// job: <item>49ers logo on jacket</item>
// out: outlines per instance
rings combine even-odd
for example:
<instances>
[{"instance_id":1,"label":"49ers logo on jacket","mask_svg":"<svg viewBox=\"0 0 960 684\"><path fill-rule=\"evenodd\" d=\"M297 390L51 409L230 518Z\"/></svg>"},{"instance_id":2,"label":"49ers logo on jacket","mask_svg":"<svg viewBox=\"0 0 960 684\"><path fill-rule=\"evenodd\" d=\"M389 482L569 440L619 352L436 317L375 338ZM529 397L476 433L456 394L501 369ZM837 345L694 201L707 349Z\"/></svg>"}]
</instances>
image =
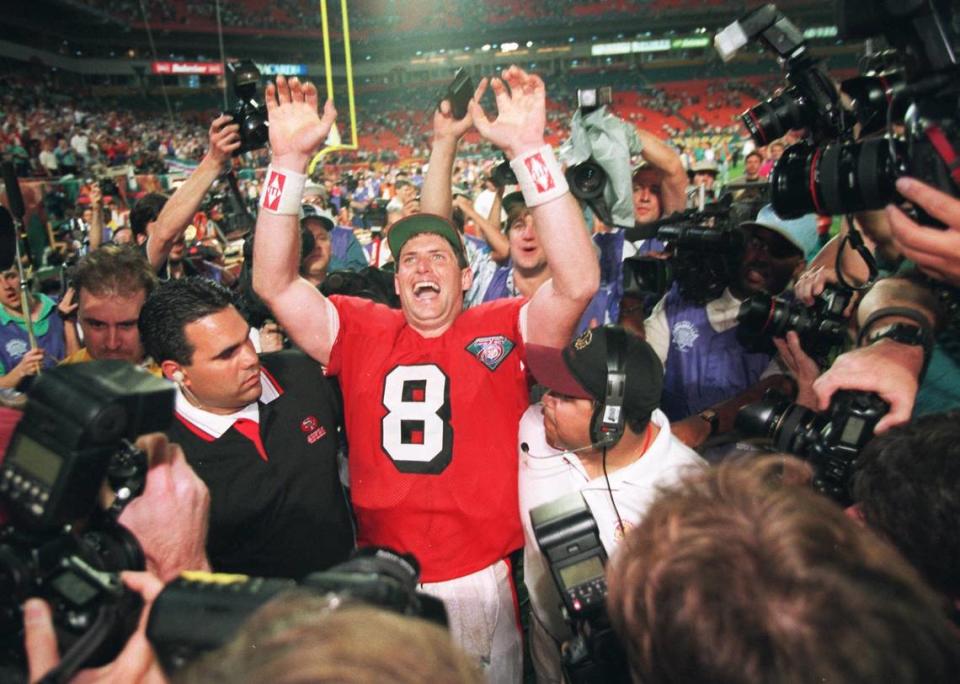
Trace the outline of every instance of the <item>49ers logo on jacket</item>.
<instances>
[{"instance_id":1,"label":"49ers logo on jacket","mask_svg":"<svg viewBox=\"0 0 960 684\"><path fill-rule=\"evenodd\" d=\"M307 434L306 440L309 444L313 444L326 435L326 431L324 427L319 425L317 418L315 416L309 415L302 420L300 426L301 431Z\"/></svg>"},{"instance_id":2,"label":"49ers logo on jacket","mask_svg":"<svg viewBox=\"0 0 960 684\"><path fill-rule=\"evenodd\" d=\"M474 339L465 349L486 366L489 370L494 371L510 353L515 345L511 340L504 336L500 335L496 336L479 337Z\"/></svg>"},{"instance_id":3,"label":"49ers logo on jacket","mask_svg":"<svg viewBox=\"0 0 960 684\"><path fill-rule=\"evenodd\" d=\"M422 364L396 367L385 376L382 403L387 412L382 421L381 443L383 450L393 462L398 471L406 473L439 474L448 466L452 456L453 430L450 424L451 414L448 377L436 364Z\"/></svg>"}]
</instances>

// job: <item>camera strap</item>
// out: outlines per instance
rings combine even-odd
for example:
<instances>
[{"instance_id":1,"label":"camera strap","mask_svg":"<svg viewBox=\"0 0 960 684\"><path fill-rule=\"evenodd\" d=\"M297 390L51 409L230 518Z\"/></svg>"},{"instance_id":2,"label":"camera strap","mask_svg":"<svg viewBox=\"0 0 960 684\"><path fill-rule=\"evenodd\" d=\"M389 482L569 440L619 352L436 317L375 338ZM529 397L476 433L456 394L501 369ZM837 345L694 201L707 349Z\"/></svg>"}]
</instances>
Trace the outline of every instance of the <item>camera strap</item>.
<instances>
[{"instance_id":1,"label":"camera strap","mask_svg":"<svg viewBox=\"0 0 960 684\"><path fill-rule=\"evenodd\" d=\"M937 125L931 125L926 128L925 132L928 139L948 168L952 179L960 187L960 159L943 130Z\"/></svg>"}]
</instances>

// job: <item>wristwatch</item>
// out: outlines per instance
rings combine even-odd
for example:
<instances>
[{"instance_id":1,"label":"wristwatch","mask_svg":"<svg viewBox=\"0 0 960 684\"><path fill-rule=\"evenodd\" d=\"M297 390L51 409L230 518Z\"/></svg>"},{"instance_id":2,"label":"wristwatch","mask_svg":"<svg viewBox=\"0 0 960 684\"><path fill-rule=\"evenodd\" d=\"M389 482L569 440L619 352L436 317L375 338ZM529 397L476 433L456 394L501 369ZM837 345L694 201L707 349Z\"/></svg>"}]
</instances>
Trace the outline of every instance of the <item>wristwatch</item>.
<instances>
[{"instance_id":1,"label":"wristwatch","mask_svg":"<svg viewBox=\"0 0 960 684\"><path fill-rule=\"evenodd\" d=\"M904 344L923 347L926 351L932 344L930 331L926 328L906 323L893 323L870 331L867 337L867 343L872 344L882 339L889 339Z\"/></svg>"},{"instance_id":2,"label":"wristwatch","mask_svg":"<svg viewBox=\"0 0 960 684\"><path fill-rule=\"evenodd\" d=\"M707 422L710 426L710 437L716 435L719 430L719 417L718 412L712 409L706 409L697 414L699 418L700 418Z\"/></svg>"}]
</instances>

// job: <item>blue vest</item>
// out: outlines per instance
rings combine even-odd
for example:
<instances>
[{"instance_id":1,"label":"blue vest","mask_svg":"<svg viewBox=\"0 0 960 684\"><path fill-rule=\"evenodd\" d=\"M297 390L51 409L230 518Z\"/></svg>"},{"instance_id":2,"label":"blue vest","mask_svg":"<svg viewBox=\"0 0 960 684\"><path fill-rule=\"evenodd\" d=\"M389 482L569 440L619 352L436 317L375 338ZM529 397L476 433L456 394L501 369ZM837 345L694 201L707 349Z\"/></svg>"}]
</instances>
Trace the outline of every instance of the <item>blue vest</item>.
<instances>
[{"instance_id":1,"label":"blue vest","mask_svg":"<svg viewBox=\"0 0 960 684\"><path fill-rule=\"evenodd\" d=\"M666 296L665 308L670 334L670 342L665 367L664 384L660 407L671 421L682 419L734 396L755 383L769 363L771 356L765 353L748 353L736 338L736 327L721 333L716 332L710 324L705 307L690 303L679 294L678 286L674 285Z\"/></svg>"},{"instance_id":2,"label":"blue vest","mask_svg":"<svg viewBox=\"0 0 960 684\"><path fill-rule=\"evenodd\" d=\"M45 350L46 354L43 364L44 368L54 367L66 354L63 321L55 311L56 303L45 295L40 294L41 308L38 320L33 323L35 336L39 347ZM29 343L25 325L22 318L15 317L0 308L0 375L6 374L13 370L29 349Z\"/></svg>"}]
</instances>

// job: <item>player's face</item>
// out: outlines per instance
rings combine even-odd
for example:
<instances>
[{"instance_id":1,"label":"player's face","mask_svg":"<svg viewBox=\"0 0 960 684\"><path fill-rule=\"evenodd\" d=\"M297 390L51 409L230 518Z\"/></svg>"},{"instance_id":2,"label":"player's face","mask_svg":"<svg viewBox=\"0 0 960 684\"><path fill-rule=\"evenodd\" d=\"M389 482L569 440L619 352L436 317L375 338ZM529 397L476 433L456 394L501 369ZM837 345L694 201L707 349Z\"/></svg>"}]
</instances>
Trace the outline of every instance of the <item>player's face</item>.
<instances>
[{"instance_id":1,"label":"player's face","mask_svg":"<svg viewBox=\"0 0 960 684\"><path fill-rule=\"evenodd\" d=\"M84 288L80 288L78 302L78 318L88 353L95 360L113 359L129 361L136 364L141 362L144 356L137 325L139 314L147 295L143 289L128 296L112 293L97 295L92 293Z\"/></svg>"},{"instance_id":2,"label":"player's face","mask_svg":"<svg viewBox=\"0 0 960 684\"><path fill-rule=\"evenodd\" d=\"M654 169L640 170L633 177L633 198L636 222L641 223L651 222L659 219L661 212L661 183L659 174Z\"/></svg>"},{"instance_id":3,"label":"player's face","mask_svg":"<svg viewBox=\"0 0 960 684\"><path fill-rule=\"evenodd\" d=\"M468 289L472 281L470 268L461 269L452 247L442 236L429 233L423 233L410 238L404 245L398 259L395 280L395 288L407 321L415 330L428 337L441 335L453 322L462 310L464 290Z\"/></svg>"},{"instance_id":4,"label":"player's face","mask_svg":"<svg viewBox=\"0 0 960 684\"><path fill-rule=\"evenodd\" d=\"M249 336L249 326L233 306L221 310L186 325L184 329L185 338L193 349L191 364L179 367L184 375L183 385L190 391L185 393L189 399L193 396L200 407L213 413L225 414L234 412L259 399L261 393L260 374L260 362Z\"/></svg>"},{"instance_id":5,"label":"player's face","mask_svg":"<svg viewBox=\"0 0 960 684\"><path fill-rule=\"evenodd\" d=\"M508 230L509 252L514 268L524 271L537 270L543 268L546 264L546 257L540 244L534 227L532 214L525 212L513 221Z\"/></svg>"},{"instance_id":6,"label":"player's face","mask_svg":"<svg viewBox=\"0 0 960 684\"><path fill-rule=\"evenodd\" d=\"M552 448L567 450L584 447L590 444L589 428L594 406L594 402L588 399L575 398L549 391L542 399L545 433L547 442Z\"/></svg>"}]
</instances>

